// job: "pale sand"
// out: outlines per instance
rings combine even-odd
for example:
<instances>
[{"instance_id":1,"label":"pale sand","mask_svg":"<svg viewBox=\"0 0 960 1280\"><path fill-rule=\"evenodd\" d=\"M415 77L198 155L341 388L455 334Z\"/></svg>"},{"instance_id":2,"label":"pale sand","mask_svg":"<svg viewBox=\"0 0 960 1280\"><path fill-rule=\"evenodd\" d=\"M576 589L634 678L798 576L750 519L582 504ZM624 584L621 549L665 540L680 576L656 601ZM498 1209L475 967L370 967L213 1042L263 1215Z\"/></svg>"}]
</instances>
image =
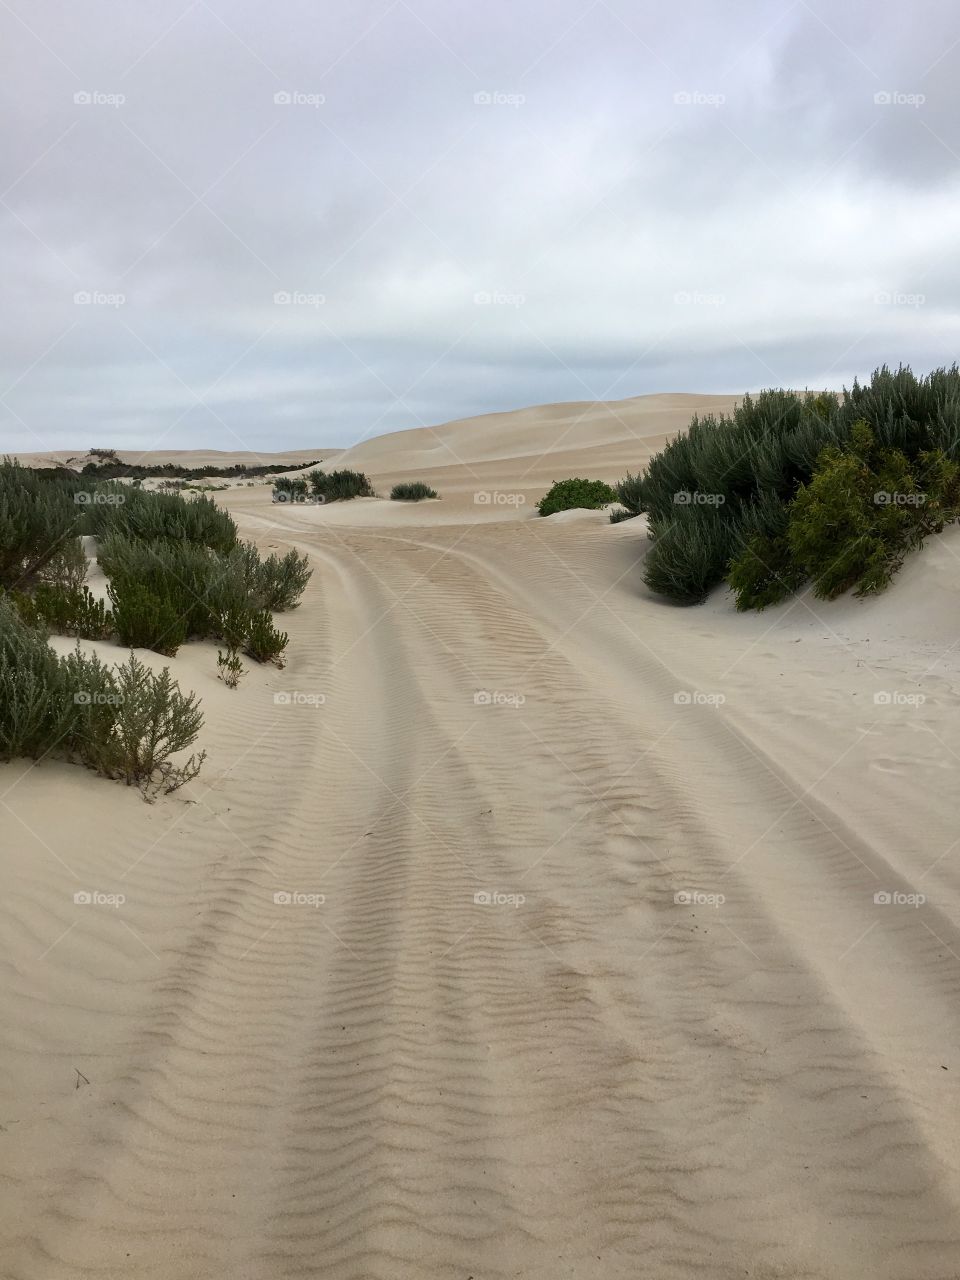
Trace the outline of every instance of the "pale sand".
<instances>
[{"instance_id":1,"label":"pale sand","mask_svg":"<svg viewBox=\"0 0 960 1280\"><path fill-rule=\"evenodd\" d=\"M598 514L538 520L531 505L552 479L576 472L616 479L686 421L696 397L631 401L580 420L573 406L538 409L369 442L342 456L369 471L382 493L400 477L432 480L443 499L413 507L371 500L334 508L271 506L265 485L217 495L263 548L308 550L316 571L301 608L282 620L292 639L287 669L253 668L235 693L217 683L212 645L188 645L170 666L205 699L207 767L195 785L153 805L74 766L17 762L0 768L4 864L2 1021L6 1043L0 1123L4 1176L1 1275L26 1280L96 1277L376 1280L659 1277L952 1280L960 1274L960 879L956 823L960 666L955 607L960 531L933 539L883 598L826 605L805 598L763 615L738 616L722 593L701 609L678 610L652 599L639 580L646 543L640 521L611 526ZM528 497L523 508L475 504L472 494L495 489ZM73 905L81 889L127 895L121 908ZM323 906L274 905L277 890L326 895ZM874 904L879 891L927 895L923 906ZM474 905L482 890L525 896L521 905ZM722 906L676 904L681 891L725 895ZM874 703L877 691L926 695L923 705ZM676 704L677 692L726 696L723 706ZM327 700L275 705L281 690ZM475 706L478 689L503 696Z\"/></svg>"}]
</instances>

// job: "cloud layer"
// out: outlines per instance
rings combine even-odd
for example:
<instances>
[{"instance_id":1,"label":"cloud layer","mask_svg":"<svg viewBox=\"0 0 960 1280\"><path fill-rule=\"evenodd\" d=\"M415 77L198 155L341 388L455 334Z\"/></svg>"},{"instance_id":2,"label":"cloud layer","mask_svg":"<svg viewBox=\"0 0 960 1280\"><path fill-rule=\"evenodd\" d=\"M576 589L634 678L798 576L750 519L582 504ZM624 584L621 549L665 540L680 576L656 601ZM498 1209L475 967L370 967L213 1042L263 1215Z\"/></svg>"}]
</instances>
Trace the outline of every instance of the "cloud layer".
<instances>
[{"instance_id":1,"label":"cloud layer","mask_svg":"<svg viewBox=\"0 0 960 1280\"><path fill-rule=\"evenodd\" d=\"M327 3L199 0L172 7L117 0L36 7L12 0L0 17L9 70L0 86L9 127L3 142L2 448L28 450L97 445L274 449L351 442L366 435L536 402L621 397L659 390L735 391L769 384L835 386L887 360L925 369L955 359L960 315L958 196L960 192L960 16L947 2L920 0L906 25L899 5L752 2L639 8L625 0L492 0L331 0Z\"/></svg>"}]
</instances>

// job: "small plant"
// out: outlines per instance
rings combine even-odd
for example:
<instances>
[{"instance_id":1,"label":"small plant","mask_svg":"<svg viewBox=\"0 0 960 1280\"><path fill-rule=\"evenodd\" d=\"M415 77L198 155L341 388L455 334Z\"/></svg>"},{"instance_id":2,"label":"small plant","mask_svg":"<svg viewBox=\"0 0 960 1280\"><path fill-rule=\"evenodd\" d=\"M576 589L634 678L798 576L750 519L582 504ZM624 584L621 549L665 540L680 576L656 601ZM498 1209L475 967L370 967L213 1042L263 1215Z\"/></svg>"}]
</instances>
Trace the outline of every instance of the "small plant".
<instances>
[{"instance_id":1,"label":"small plant","mask_svg":"<svg viewBox=\"0 0 960 1280\"><path fill-rule=\"evenodd\" d=\"M411 501L415 502L427 499L435 499L439 496L436 490L425 483L420 481L399 483L392 488L390 495L391 500L406 501Z\"/></svg>"},{"instance_id":2,"label":"small plant","mask_svg":"<svg viewBox=\"0 0 960 1280\"><path fill-rule=\"evenodd\" d=\"M604 481L573 478L554 483L537 505L540 516L546 516L561 511L578 508L598 509L616 500L618 494Z\"/></svg>"},{"instance_id":3,"label":"small plant","mask_svg":"<svg viewBox=\"0 0 960 1280\"><path fill-rule=\"evenodd\" d=\"M117 669L115 680L116 694L115 715L106 739L98 743L98 771L139 787L147 800L159 792L170 793L198 775L207 753L193 754L183 764L175 765L170 757L193 744L204 720L195 694L184 696L166 667L158 675L152 672L131 653L128 661Z\"/></svg>"},{"instance_id":4,"label":"small plant","mask_svg":"<svg viewBox=\"0 0 960 1280\"><path fill-rule=\"evenodd\" d=\"M284 665L283 654L288 642L287 634L279 631L274 627L269 612L263 609L252 616L246 640L245 652L257 662L272 662L280 668Z\"/></svg>"},{"instance_id":5,"label":"small plant","mask_svg":"<svg viewBox=\"0 0 960 1280\"><path fill-rule=\"evenodd\" d=\"M218 649L218 677L229 688L236 688L245 671L236 648L229 648L225 651Z\"/></svg>"}]
</instances>

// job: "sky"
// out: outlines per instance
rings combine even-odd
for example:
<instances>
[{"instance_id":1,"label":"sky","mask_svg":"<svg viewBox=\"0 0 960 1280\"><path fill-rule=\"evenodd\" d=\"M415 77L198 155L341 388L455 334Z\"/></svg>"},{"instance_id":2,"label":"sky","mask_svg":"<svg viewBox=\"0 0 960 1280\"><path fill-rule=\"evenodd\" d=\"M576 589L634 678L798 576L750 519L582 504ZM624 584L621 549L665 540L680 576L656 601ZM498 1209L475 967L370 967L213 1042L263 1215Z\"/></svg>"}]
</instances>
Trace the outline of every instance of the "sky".
<instances>
[{"instance_id":1,"label":"sky","mask_svg":"<svg viewBox=\"0 0 960 1280\"><path fill-rule=\"evenodd\" d=\"M5 128L0 145L3 305L0 309L0 452L104 447L274 450L346 445L376 434L536 403L604 400L662 391L740 392L765 386L840 387L885 362L923 372L956 359L960 316L960 13L950 2L690 0L680 6L612 0L226 0L0 0Z\"/></svg>"}]
</instances>

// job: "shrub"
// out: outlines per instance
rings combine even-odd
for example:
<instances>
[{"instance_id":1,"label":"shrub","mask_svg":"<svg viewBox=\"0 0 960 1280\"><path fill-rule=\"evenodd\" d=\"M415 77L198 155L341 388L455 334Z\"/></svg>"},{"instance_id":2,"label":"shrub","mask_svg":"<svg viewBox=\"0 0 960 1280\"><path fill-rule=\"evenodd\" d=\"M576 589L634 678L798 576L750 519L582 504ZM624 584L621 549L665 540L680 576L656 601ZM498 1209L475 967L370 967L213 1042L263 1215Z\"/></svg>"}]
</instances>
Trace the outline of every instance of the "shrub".
<instances>
[{"instance_id":1,"label":"shrub","mask_svg":"<svg viewBox=\"0 0 960 1280\"><path fill-rule=\"evenodd\" d=\"M391 500L408 501L420 501L426 499L435 499L439 497L438 492L423 482L404 482L394 486L390 494Z\"/></svg>"},{"instance_id":2,"label":"shrub","mask_svg":"<svg viewBox=\"0 0 960 1280\"><path fill-rule=\"evenodd\" d=\"M89 507L89 531L103 539L111 534L130 540L180 543L209 548L222 554L228 553L237 542L237 528L232 518L211 499L201 494L186 499L179 493L162 493L114 484L99 487L100 497L114 501L95 501Z\"/></svg>"},{"instance_id":3,"label":"shrub","mask_svg":"<svg viewBox=\"0 0 960 1280\"><path fill-rule=\"evenodd\" d=\"M613 489L603 481L573 478L554 483L537 505L541 516L551 515L557 512L576 508L597 509L616 500L617 495Z\"/></svg>"},{"instance_id":4,"label":"shrub","mask_svg":"<svg viewBox=\"0 0 960 1280\"><path fill-rule=\"evenodd\" d=\"M802 486L809 485L825 448L849 446L856 421L867 420L878 448L899 450L911 465L927 454L949 463L960 457L960 369L955 365L918 379L908 368L876 370L868 386L857 383L841 397L831 393L801 394L780 390L745 397L730 417L694 417L687 433L669 442L652 460L636 491L655 543L646 560L646 581L655 591L666 585L671 597L692 603L703 599L726 575L731 554L736 558L732 571L743 599L768 604L795 588L797 563L779 540L784 536L784 521L778 509L790 504ZM700 504L712 503L717 517L703 520ZM687 536L672 532L673 525L690 526ZM686 506L678 502L678 495L686 495Z\"/></svg>"},{"instance_id":5,"label":"shrub","mask_svg":"<svg viewBox=\"0 0 960 1280\"><path fill-rule=\"evenodd\" d=\"M228 688L236 688L244 672L243 666L236 648L229 647L226 651L218 650L218 678L223 681Z\"/></svg>"},{"instance_id":6,"label":"shrub","mask_svg":"<svg viewBox=\"0 0 960 1280\"><path fill-rule=\"evenodd\" d=\"M135 581L125 580L118 584L110 583L109 592L113 608L112 613L114 626L119 641L124 647L149 649L168 656L174 656L187 637L187 624L184 615L178 612L177 603L168 596L157 594L148 587Z\"/></svg>"},{"instance_id":7,"label":"shrub","mask_svg":"<svg viewBox=\"0 0 960 1280\"><path fill-rule=\"evenodd\" d=\"M610 514L610 523L617 523L636 517L643 512L642 499L642 477L638 474L634 476L629 473L614 486L617 501L621 504L621 508L612 510Z\"/></svg>"},{"instance_id":8,"label":"shrub","mask_svg":"<svg viewBox=\"0 0 960 1280\"><path fill-rule=\"evenodd\" d=\"M264 610L254 613L250 621L244 651L258 662L273 662L280 668L284 665L282 656L288 642L287 634L279 631L274 627L269 612Z\"/></svg>"},{"instance_id":9,"label":"shrub","mask_svg":"<svg viewBox=\"0 0 960 1280\"><path fill-rule=\"evenodd\" d=\"M21 616L30 625L44 627L57 634L88 639L106 639L113 633L113 620L103 601L96 599L87 586L75 588L61 586L57 583L39 582L32 595L18 593L12 597Z\"/></svg>"},{"instance_id":10,"label":"shrub","mask_svg":"<svg viewBox=\"0 0 960 1280\"><path fill-rule=\"evenodd\" d=\"M78 476L53 469L45 479L43 471L23 467L6 459L0 466L0 589L29 588L38 580L66 581L76 577L83 560L78 537L85 519L85 505L74 502L74 495L82 487Z\"/></svg>"},{"instance_id":11,"label":"shrub","mask_svg":"<svg viewBox=\"0 0 960 1280\"><path fill-rule=\"evenodd\" d=\"M147 799L161 790L168 794L197 776L207 754L192 755L178 766L170 758L193 744L204 721L195 694L184 696L166 668L156 675L131 653L127 662L116 669L116 674L106 673L108 693L81 705L82 717L74 743L81 759L106 777L122 779L127 785L138 785ZM76 681L100 680L103 689L104 667L95 660L85 659L78 651L73 657L70 679Z\"/></svg>"},{"instance_id":12,"label":"shrub","mask_svg":"<svg viewBox=\"0 0 960 1280\"><path fill-rule=\"evenodd\" d=\"M830 600L855 586L860 596L885 588L911 549L921 545L925 537L960 517L960 465L948 459L941 450L922 451L912 463L901 449L880 448L868 423L859 420L852 428L850 443L843 448L832 444L823 450L809 484L802 485L781 519L781 529L773 535L755 533L730 568L730 582L737 593L737 608L759 608L779 600L811 579L816 596Z\"/></svg>"},{"instance_id":13,"label":"shrub","mask_svg":"<svg viewBox=\"0 0 960 1280\"><path fill-rule=\"evenodd\" d=\"M375 496L372 486L364 473L347 470L338 470L327 473L317 470L309 474L314 496L322 501L344 501L358 497Z\"/></svg>"},{"instance_id":14,"label":"shrub","mask_svg":"<svg viewBox=\"0 0 960 1280\"><path fill-rule=\"evenodd\" d=\"M273 500L280 502L305 501L308 495L308 486L307 479L301 476L295 477L280 476L274 480L273 489Z\"/></svg>"},{"instance_id":15,"label":"shrub","mask_svg":"<svg viewBox=\"0 0 960 1280\"><path fill-rule=\"evenodd\" d=\"M262 561L251 544L243 544L250 547L253 555L248 557L247 579L254 608L280 612L296 607L312 575L307 556L292 550L282 557L272 554Z\"/></svg>"},{"instance_id":16,"label":"shrub","mask_svg":"<svg viewBox=\"0 0 960 1280\"><path fill-rule=\"evenodd\" d=\"M29 625L21 619L8 599L0 597L0 761L17 757L42 758L63 745L70 735L74 717L73 701L67 697L67 685L58 659L42 631Z\"/></svg>"}]
</instances>

